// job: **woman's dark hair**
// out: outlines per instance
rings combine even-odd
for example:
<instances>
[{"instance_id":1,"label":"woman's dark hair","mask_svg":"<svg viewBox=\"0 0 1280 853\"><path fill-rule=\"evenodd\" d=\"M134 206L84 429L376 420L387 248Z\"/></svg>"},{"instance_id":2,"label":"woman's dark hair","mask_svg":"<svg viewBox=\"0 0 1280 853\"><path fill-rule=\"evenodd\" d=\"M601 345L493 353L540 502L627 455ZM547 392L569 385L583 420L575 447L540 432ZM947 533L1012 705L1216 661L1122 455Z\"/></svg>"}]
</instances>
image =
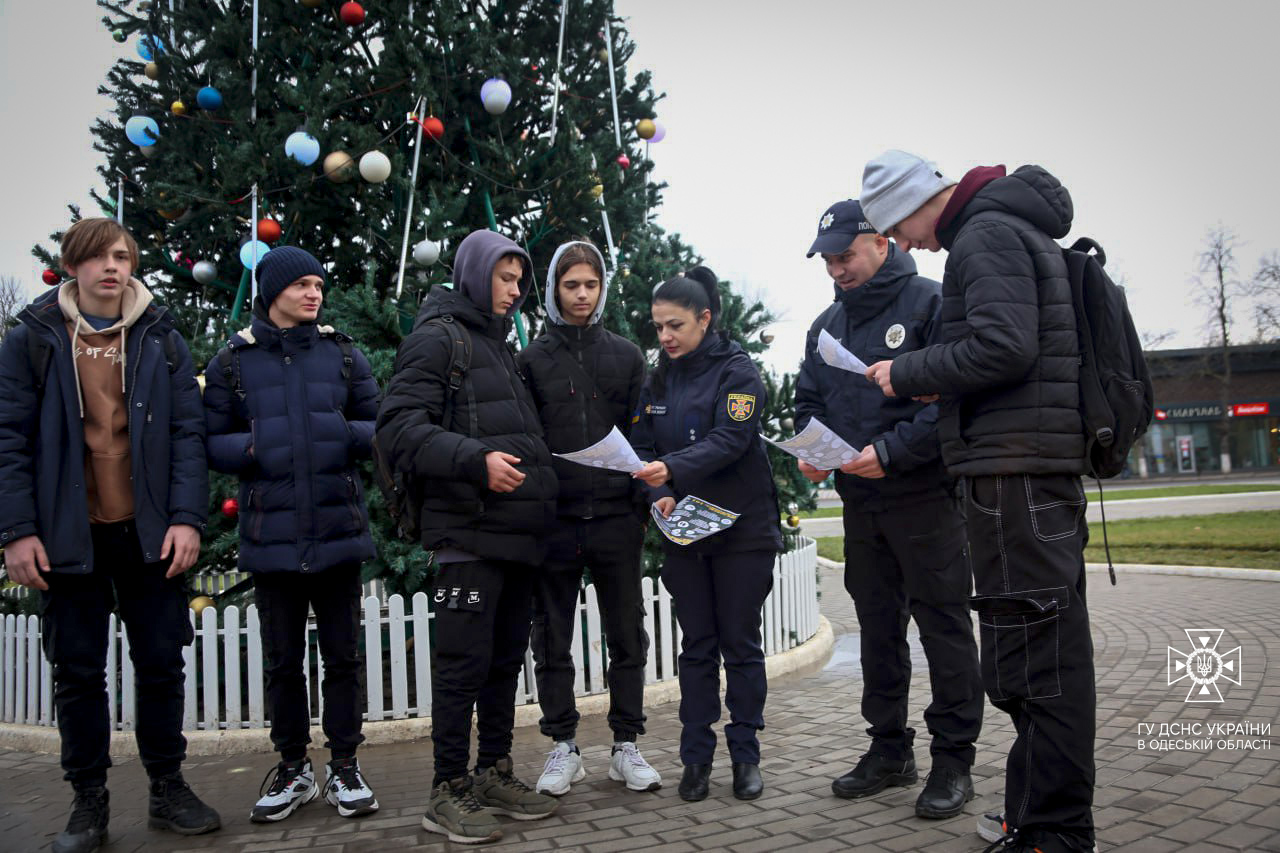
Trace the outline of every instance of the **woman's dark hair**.
<instances>
[{"instance_id":1,"label":"woman's dark hair","mask_svg":"<svg viewBox=\"0 0 1280 853\"><path fill-rule=\"evenodd\" d=\"M719 318L721 307L717 275L706 266L698 266L663 282L653 292L651 303L664 302L675 304L690 310L697 316L704 310L710 310L711 317L707 332L713 331Z\"/></svg>"},{"instance_id":2,"label":"woman's dark hair","mask_svg":"<svg viewBox=\"0 0 1280 853\"><path fill-rule=\"evenodd\" d=\"M691 311L697 317L705 310L710 311L710 321L706 331L707 335L714 334L721 310L721 306L717 275L706 266L697 266L660 284L653 292L651 303L665 302L677 305ZM662 350L650 380L650 390L657 397L665 392L666 378L672 359Z\"/></svg>"}]
</instances>

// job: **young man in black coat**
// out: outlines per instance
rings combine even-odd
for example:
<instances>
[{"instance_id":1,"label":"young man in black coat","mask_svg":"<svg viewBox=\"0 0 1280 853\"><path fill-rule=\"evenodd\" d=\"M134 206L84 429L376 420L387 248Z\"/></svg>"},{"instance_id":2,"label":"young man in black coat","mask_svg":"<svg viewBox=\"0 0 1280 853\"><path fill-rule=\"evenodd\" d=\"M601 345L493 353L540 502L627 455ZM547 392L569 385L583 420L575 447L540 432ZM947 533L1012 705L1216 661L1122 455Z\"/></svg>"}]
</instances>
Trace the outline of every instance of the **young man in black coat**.
<instances>
[{"instance_id":1,"label":"young man in black coat","mask_svg":"<svg viewBox=\"0 0 1280 853\"><path fill-rule=\"evenodd\" d=\"M937 406L906 399L888 398L860 377L825 362L816 347L822 331L865 361L876 361L928 345L939 321L940 284L916 274L915 262L868 224L857 200L834 203L823 215L808 256L820 253L835 286L835 301L811 326L795 396L797 430L815 417L862 453L835 473L836 487L843 501L845 541L845 586L853 598L861 628L862 710L872 745L853 771L833 781L833 792L844 798L865 797L892 785L910 785L918 779L913 750L914 729L906 725L911 670L906 626L914 617L928 662L933 699L923 715L931 737L932 768L915 807L919 817L938 819L955 816L974 795L970 774L983 711L982 689L968 600L972 582L965 558L964 520L951 478L943 471L936 431ZM801 473L817 484L831 474L800 462Z\"/></svg>"},{"instance_id":2,"label":"young man in black coat","mask_svg":"<svg viewBox=\"0 0 1280 853\"><path fill-rule=\"evenodd\" d=\"M107 836L109 797L106 787L111 729L105 673L109 616L117 605L128 636L137 685L137 742L142 764L150 778L149 825L192 836L219 828L219 815L196 797L180 774L187 744L182 731L185 686L183 648L194 640L182 574L196 562L207 512L208 484L200 395L187 346L168 313L133 274L140 260L135 239L112 219L96 218L75 222L61 241L61 265L73 278L26 307L0 347L0 539L10 579L41 592L42 647L53 668L55 708L62 742L62 769L76 792L70 821L52 845L60 853L96 850Z\"/></svg>"},{"instance_id":3,"label":"young man in black coat","mask_svg":"<svg viewBox=\"0 0 1280 853\"><path fill-rule=\"evenodd\" d=\"M492 841L502 836L495 813L526 820L548 817L557 805L555 799L534 791L514 776L510 755L517 681L528 645L533 584L543 558L542 536L554 525L557 481L534 404L518 373L508 342L512 319L533 283L530 258L516 243L491 231L475 231L461 242L455 258L453 287L435 287L423 304L413 330L400 345L393 375L378 415L376 440L395 470L408 474L421 506L421 547L435 552L436 574L432 591L435 615L432 673L432 732L436 770L423 827L465 844ZM468 774L472 707L477 717L479 747L474 776Z\"/></svg>"},{"instance_id":4,"label":"young man in black coat","mask_svg":"<svg viewBox=\"0 0 1280 853\"><path fill-rule=\"evenodd\" d=\"M1078 344L1066 264L1056 241L1069 232L1074 210L1067 190L1041 166L1025 166L1008 175L1003 166L974 168L957 185L920 156L891 150L867 164L863 180L862 206L874 228L894 238L903 249L948 250L943 283L942 343L872 364L866 373L888 396L941 398L938 428L947 471L964 478L968 535L980 629L983 680L993 704L1010 715L1018 733L1007 760L1004 822L1012 848L1056 853L1092 850L1095 835L1091 811L1094 782L1095 692L1092 642L1086 606L1083 549L1088 537L1081 475L1085 470L1085 438L1080 414ZM992 841L1002 833L1000 816L979 822L979 832Z\"/></svg>"},{"instance_id":5,"label":"young man in black coat","mask_svg":"<svg viewBox=\"0 0 1280 853\"><path fill-rule=\"evenodd\" d=\"M625 473L593 468L557 458L553 463L559 478L558 519L548 538L548 556L535 588L533 642L539 696L543 711L541 730L554 744L536 788L541 792L561 796L586 775L575 737L579 717L574 700L575 668L571 652L583 573L589 570L602 612L609 652L610 726L615 736L608 775L633 790L648 791L661 787L661 776L644 760L635 743L644 730L643 696L648 638L644 628L640 562L645 528L633 479ZM520 353L517 362L530 387L553 453L580 451L603 438L615 427L628 436L645 377L645 360L637 345L605 329L602 323L607 294L603 258L592 242L574 241L557 247L547 276L547 330Z\"/></svg>"},{"instance_id":6,"label":"young man in black coat","mask_svg":"<svg viewBox=\"0 0 1280 853\"><path fill-rule=\"evenodd\" d=\"M378 393L367 359L344 334L318 324L327 273L314 256L298 247L275 247L260 261L252 326L236 334L207 367L204 398L211 468L240 476L239 569L252 573L266 663L268 713L272 722L271 740L280 757L273 780L251 811L250 821L265 823L282 820L320 794L345 818L373 813L379 806L359 767L355 751L363 739L359 648L361 563L375 555L356 463L370 455ZM304 667L309 609L315 612L318 643L324 665L322 722L331 758L320 786L307 753L311 718Z\"/></svg>"}]
</instances>

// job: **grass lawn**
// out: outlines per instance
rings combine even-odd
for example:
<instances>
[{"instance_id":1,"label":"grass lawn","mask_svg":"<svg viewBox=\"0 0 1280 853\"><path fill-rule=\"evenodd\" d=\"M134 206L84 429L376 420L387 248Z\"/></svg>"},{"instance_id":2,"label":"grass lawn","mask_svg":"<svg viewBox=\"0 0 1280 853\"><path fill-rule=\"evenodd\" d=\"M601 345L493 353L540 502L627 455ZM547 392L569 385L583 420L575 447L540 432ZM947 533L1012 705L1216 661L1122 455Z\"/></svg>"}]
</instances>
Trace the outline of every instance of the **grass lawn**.
<instances>
[{"instance_id":1,"label":"grass lawn","mask_svg":"<svg viewBox=\"0 0 1280 853\"><path fill-rule=\"evenodd\" d=\"M1141 563L1175 565L1197 565L1280 570L1280 511L1271 510L1214 515L1170 517L1109 522L1107 528L1112 560L1118 563ZM1091 541L1085 552L1086 562L1105 562L1101 524L1092 524ZM825 537L817 539L819 555L837 561L843 561L843 537Z\"/></svg>"},{"instance_id":2,"label":"grass lawn","mask_svg":"<svg viewBox=\"0 0 1280 853\"><path fill-rule=\"evenodd\" d=\"M1153 498L1280 491L1280 485L1264 484L1204 484L1187 486L1166 486L1143 488L1112 489L1104 484L1103 497L1106 502ZM817 518L840 517L843 508L837 506L820 508L811 512L800 513L801 518ZM1085 479L1085 493L1091 502L1096 502L1098 497L1097 487L1091 480Z\"/></svg>"}]
</instances>

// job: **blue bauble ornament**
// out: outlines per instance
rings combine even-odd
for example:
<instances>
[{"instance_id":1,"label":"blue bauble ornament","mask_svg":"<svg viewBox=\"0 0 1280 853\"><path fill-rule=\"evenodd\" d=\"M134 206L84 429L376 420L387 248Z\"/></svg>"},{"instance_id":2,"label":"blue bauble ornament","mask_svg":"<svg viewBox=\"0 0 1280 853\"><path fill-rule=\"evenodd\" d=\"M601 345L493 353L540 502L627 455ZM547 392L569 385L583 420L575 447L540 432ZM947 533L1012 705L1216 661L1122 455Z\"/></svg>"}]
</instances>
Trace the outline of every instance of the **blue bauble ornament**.
<instances>
[{"instance_id":1,"label":"blue bauble ornament","mask_svg":"<svg viewBox=\"0 0 1280 853\"><path fill-rule=\"evenodd\" d=\"M247 240L240 249L239 256L242 265L247 268L252 269L255 267L254 250L255 244L257 248L257 262L261 262L262 258L270 251L270 246L264 242L260 241Z\"/></svg>"},{"instance_id":2,"label":"blue bauble ornament","mask_svg":"<svg viewBox=\"0 0 1280 853\"><path fill-rule=\"evenodd\" d=\"M196 98L198 106L202 109L208 111L218 110L223 104L223 96L214 86L205 86L198 91Z\"/></svg>"},{"instance_id":3,"label":"blue bauble ornament","mask_svg":"<svg viewBox=\"0 0 1280 853\"><path fill-rule=\"evenodd\" d=\"M125 125L126 137L134 144L140 146L153 146L159 138L159 128L155 120L147 116L140 115L129 118Z\"/></svg>"},{"instance_id":4,"label":"blue bauble ornament","mask_svg":"<svg viewBox=\"0 0 1280 853\"><path fill-rule=\"evenodd\" d=\"M165 53L163 42L156 36L147 35L140 38L136 46L136 50L139 56L145 61L151 61L156 57Z\"/></svg>"},{"instance_id":5,"label":"blue bauble ornament","mask_svg":"<svg viewBox=\"0 0 1280 853\"><path fill-rule=\"evenodd\" d=\"M285 143L285 153L303 166L310 166L320 157L320 143L307 132L299 130L289 135Z\"/></svg>"}]
</instances>

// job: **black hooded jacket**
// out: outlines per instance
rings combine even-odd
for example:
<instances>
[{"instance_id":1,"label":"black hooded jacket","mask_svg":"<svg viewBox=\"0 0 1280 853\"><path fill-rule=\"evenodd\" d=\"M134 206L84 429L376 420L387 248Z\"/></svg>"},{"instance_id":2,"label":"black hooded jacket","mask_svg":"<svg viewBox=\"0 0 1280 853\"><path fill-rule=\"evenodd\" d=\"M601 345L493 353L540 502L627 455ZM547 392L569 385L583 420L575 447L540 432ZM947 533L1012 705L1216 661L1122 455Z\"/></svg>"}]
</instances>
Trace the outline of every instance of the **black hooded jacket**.
<instances>
[{"instance_id":1,"label":"black hooded jacket","mask_svg":"<svg viewBox=\"0 0 1280 853\"><path fill-rule=\"evenodd\" d=\"M605 329L601 323L608 288L602 287L599 301L586 326L567 325L556 305L554 272L561 251L556 251L547 280L548 329L517 356L517 363L528 383L546 433L546 441L553 454L579 451L603 439L615 426L628 437L645 377L645 361L638 345ZM559 479L558 514L564 517L587 518L624 514L637 509L638 486L627 473L594 468L554 457L553 464Z\"/></svg>"},{"instance_id":2,"label":"black hooded jacket","mask_svg":"<svg viewBox=\"0 0 1280 853\"><path fill-rule=\"evenodd\" d=\"M491 313L491 272L503 255L518 254L526 263L515 314L532 284L528 255L515 244L493 232L475 232L459 245L454 267L455 289L435 288L424 301L412 331L399 346L392 378L377 417L377 438L396 470L413 472L413 486L422 494L421 541L425 549L456 548L482 558L536 564L542 560L541 535L555 519L556 476L532 399L520 379L507 340L512 320ZM430 320L448 316L468 329L473 348L463 386L454 394L451 423L442 424L454 341L448 329ZM516 466L527 478L510 494L489 490L485 455L493 451L508 452L521 460ZM477 435L470 436L470 396L475 400Z\"/></svg>"},{"instance_id":3,"label":"black hooded jacket","mask_svg":"<svg viewBox=\"0 0 1280 853\"><path fill-rule=\"evenodd\" d=\"M1007 176L991 178L989 168L981 186L960 185L939 222L937 237L948 251L943 282L942 343L897 357L892 364L891 383L899 396L942 393L938 426L944 462L953 475L1083 473L1085 440L1079 409L1079 356L1074 312L1065 262L1056 240L1068 234L1074 212L1069 194L1056 178L1039 166L1024 166Z\"/></svg>"},{"instance_id":4,"label":"black hooded jacket","mask_svg":"<svg viewBox=\"0 0 1280 853\"><path fill-rule=\"evenodd\" d=\"M882 480L836 473L836 487L843 500L862 509L876 511L912 503L921 495L950 489L952 482L943 469L936 430L937 406L919 403L907 397L886 397L877 385L856 374L828 365L816 351L819 334L824 330L869 365L936 342L942 298L940 283L918 275L914 260L890 242L887 257L875 275L863 285L846 291L835 285L835 301L812 325L807 336L805 357L796 386L796 431L803 430L814 416L859 450L877 442L888 460Z\"/></svg>"}]
</instances>

